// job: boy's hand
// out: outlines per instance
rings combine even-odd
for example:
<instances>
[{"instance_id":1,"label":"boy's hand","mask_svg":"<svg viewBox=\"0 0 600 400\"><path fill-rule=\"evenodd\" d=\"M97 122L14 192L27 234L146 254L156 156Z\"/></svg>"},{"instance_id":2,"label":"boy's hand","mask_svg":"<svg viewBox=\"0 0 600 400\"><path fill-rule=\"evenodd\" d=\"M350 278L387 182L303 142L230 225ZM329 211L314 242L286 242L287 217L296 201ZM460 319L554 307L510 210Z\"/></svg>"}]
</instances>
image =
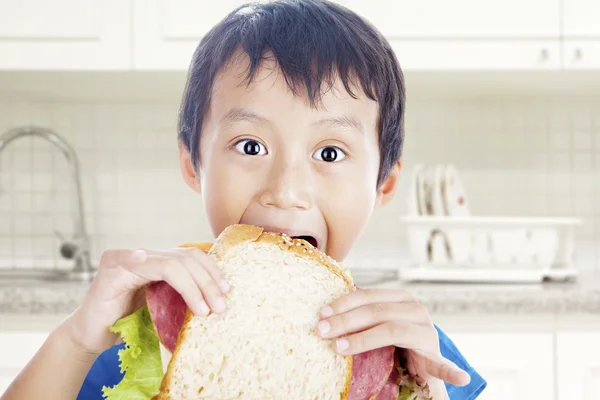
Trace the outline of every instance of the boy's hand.
<instances>
[{"instance_id":1,"label":"boy's hand","mask_svg":"<svg viewBox=\"0 0 600 400\"><path fill-rule=\"evenodd\" d=\"M132 313L145 303L145 285L153 281L165 281L181 294L190 309L197 315L207 315L209 311L222 312L225 308L224 294L230 289L227 283L221 280L220 271L210 257L197 248L178 248L171 250L110 250L103 253L99 264L98 271L80 307L72 314L67 323L73 342L85 353L97 355L118 342L118 337L109 331L109 327L119 319Z\"/></svg>"},{"instance_id":2,"label":"boy's hand","mask_svg":"<svg viewBox=\"0 0 600 400\"><path fill-rule=\"evenodd\" d=\"M459 386L468 384L470 380L469 375L441 355L437 332L425 307L420 304L408 292L400 290L380 290L358 289L353 292L338 299L322 309L317 331L324 338L336 338L336 348L341 354L352 355L391 345L405 349L409 373L422 377L435 386L439 387L440 380Z\"/></svg>"}]
</instances>

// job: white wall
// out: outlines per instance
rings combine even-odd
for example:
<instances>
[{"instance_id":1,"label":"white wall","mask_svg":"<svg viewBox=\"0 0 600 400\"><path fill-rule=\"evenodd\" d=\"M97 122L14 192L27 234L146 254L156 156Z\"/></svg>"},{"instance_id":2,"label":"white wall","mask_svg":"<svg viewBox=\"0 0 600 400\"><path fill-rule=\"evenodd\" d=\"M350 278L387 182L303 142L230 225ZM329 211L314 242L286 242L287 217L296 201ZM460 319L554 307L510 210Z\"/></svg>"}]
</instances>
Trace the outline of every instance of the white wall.
<instances>
[{"instance_id":1,"label":"white wall","mask_svg":"<svg viewBox=\"0 0 600 400\"><path fill-rule=\"evenodd\" d=\"M593 245L600 242L600 119L600 97L592 95L559 97L539 95L531 97L479 98L473 96L459 101L451 97L408 101L405 155L405 174L396 200L386 209L379 211L351 257L356 259L375 254L391 258L406 255L403 227L397 219L404 211L410 171L415 162L440 162L455 163L462 175L474 214L488 214L577 216L585 219L577 239L584 245L581 268L594 268L599 264L591 255L599 256ZM81 160L87 221L93 239L93 257L97 258L104 248L135 246L175 246L185 241L211 240L203 212L201 199L183 183L178 171L176 132L177 101L146 104L140 102L24 101L0 101L0 131L22 124L39 124L53 128L73 144ZM71 232L69 183L64 160L50 145L38 140L19 140L0 155L0 266L50 266L56 263L59 242L51 231L55 228L67 233Z\"/></svg>"}]
</instances>

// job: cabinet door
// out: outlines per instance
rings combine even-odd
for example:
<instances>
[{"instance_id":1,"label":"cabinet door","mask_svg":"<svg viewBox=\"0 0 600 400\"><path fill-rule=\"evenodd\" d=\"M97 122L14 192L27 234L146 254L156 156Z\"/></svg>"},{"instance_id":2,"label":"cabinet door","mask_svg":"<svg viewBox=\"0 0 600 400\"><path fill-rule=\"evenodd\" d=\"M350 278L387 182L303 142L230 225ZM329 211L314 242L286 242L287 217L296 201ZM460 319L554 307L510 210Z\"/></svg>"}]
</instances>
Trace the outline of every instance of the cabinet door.
<instances>
[{"instance_id":1,"label":"cabinet door","mask_svg":"<svg viewBox=\"0 0 600 400\"><path fill-rule=\"evenodd\" d=\"M558 400L597 400L600 395L600 332L589 333L577 332L559 332L557 335L557 367L559 380L558 381Z\"/></svg>"},{"instance_id":2,"label":"cabinet door","mask_svg":"<svg viewBox=\"0 0 600 400\"><path fill-rule=\"evenodd\" d=\"M134 68L140 70L186 70L189 66L193 53L203 36L216 24L230 12L240 5L247 2L243 0L225 0L208 2L193 0L180 0L176 1L160 0L133 0L134 18L134 53L133 58Z\"/></svg>"},{"instance_id":3,"label":"cabinet door","mask_svg":"<svg viewBox=\"0 0 600 400\"><path fill-rule=\"evenodd\" d=\"M367 1L357 0L334 0L360 14L373 23L392 43L403 69L410 70L559 70L561 63L559 38L560 34L560 0L518 0L496 1L462 0L451 1L443 0L396 1L392 0Z\"/></svg>"},{"instance_id":4,"label":"cabinet door","mask_svg":"<svg viewBox=\"0 0 600 400\"><path fill-rule=\"evenodd\" d=\"M508 0L504 2L483 2L476 0L461 0L450 2L442 0L402 1L383 0L368 2L360 0L336 0L341 4L347 6L373 22L393 44L404 69L434 70L457 69L556 69L560 68L559 25L559 0L527 0ZM134 68L141 70L187 70L194 51L204 34L228 13L245 1L229 0L207 3L190 0L172 2L165 0L134 0Z\"/></svg>"},{"instance_id":5,"label":"cabinet door","mask_svg":"<svg viewBox=\"0 0 600 400\"><path fill-rule=\"evenodd\" d=\"M102 1L88 0L1 0L0 6L0 69L9 70L121 70L130 68L130 8L128 3L120 0L106 0Z\"/></svg>"},{"instance_id":6,"label":"cabinet door","mask_svg":"<svg viewBox=\"0 0 600 400\"><path fill-rule=\"evenodd\" d=\"M570 70L577 69L600 69L600 2L593 0L564 0L563 7L563 27L562 31L563 43L563 67Z\"/></svg>"},{"instance_id":7,"label":"cabinet door","mask_svg":"<svg viewBox=\"0 0 600 400\"><path fill-rule=\"evenodd\" d=\"M502 1L458 0L451 1L445 0L377 0L373 1L355 0L333 0L355 11L370 21L381 30L383 34L390 38L473 39L479 40L484 38L499 39L558 38L560 30L560 0L506 0Z\"/></svg>"},{"instance_id":8,"label":"cabinet door","mask_svg":"<svg viewBox=\"0 0 600 400\"><path fill-rule=\"evenodd\" d=\"M0 332L0 397L14 379L35 354L45 341L49 333L47 332L11 331L13 332Z\"/></svg>"},{"instance_id":9,"label":"cabinet door","mask_svg":"<svg viewBox=\"0 0 600 400\"><path fill-rule=\"evenodd\" d=\"M600 3L596 0L563 0L563 28L562 35L566 38L570 39L587 38L596 38L600 39Z\"/></svg>"},{"instance_id":10,"label":"cabinet door","mask_svg":"<svg viewBox=\"0 0 600 400\"><path fill-rule=\"evenodd\" d=\"M452 333L451 337L468 361L488 383L487 387L478 399L485 400L506 400L553 399L554 394L553 385L554 380L553 359L553 333L500 333L496 334L480 333Z\"/></svg>"},{"instance_id":11,"label":"cabinet door","mask_svg":"<svg viewBox=\"0 0 600 400\"><path fill-rule=\"evenodd\" d=\"M597 40L574 40L568 39L564 40L563 49L563 65L565 69L574 70L581 70L600 69L600 38Z\"/></svg>"},{"instance_id":12,"label":"cabinet door","mask_svg":"<svg viewBox=\"0 0 600 400\"><path fill-rule=\"evenodd\" d=\"M392 40L391 43L401 66L405 70L449 71L480 70L494 71L511 70L558 70L561 66L561 54L559 40L503 41L486 41L450 40L446 41L426 40Z\"/></svg>"}]
</instances>

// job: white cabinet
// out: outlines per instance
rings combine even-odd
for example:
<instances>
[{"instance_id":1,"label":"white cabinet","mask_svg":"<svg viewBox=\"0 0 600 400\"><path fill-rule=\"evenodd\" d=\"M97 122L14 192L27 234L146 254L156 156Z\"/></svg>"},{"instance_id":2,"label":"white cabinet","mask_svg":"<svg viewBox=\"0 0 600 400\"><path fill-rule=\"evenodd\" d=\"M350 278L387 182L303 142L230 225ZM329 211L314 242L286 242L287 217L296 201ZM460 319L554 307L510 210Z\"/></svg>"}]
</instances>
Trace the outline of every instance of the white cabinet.
<instances>
[{"instance_id":1,"label":"white cabinet","mask_svg":"<svg viewBox=\"0 0 600 400\"><path fill-rule=\"evenodd\" d=\"M559 379L558 382L558 400L597 400L600 396L600 332L557 332L557 347L558 351L556 359Z\"/></svg>"},{"instance_id":2,"label":"white cabinet","mask_svg":"<svg viewBox=\"0 0 600 400\"><path fill-rule=\"evenodd\" d=\"M121 0L56 0L52 1L40 0L1 0L0 5L0 69L7 70L119 70L130 69L130 6Z\"/></svg>"},{"instance_id":3,"label":"white cabinet","mask_svg":"<svg viewBox=\"0 0 600 400\"><path fill-rule=\"evenodd\" d=\"M553 399L554 394L553 341L553 333L460 333L452 334L451 338L469 362L484 378L489 383L487 387L478 399L485 400L506 400Z\"/></svg>"},{"instance_id":4,"label":"white cabinet","mask_svg":"<svg viewBox=\"0 0 600 400\"><path fill-rule=\"evenodd\" d=\"M34 355L42 345L50 332L15 331L13 332L0 332L0 397L14 379Z\"/></svg>"},{"instance_id":5,"label":"white cabinet","mask_svg":"<svg viewBox=\"0 0 600 400\"><path fill-rule=\"evenodd\" d=\"M373 2L357 0L336 0L341 4L357 12L374 23L390 39L404 69L435 70L494 69L560 69L560 10L558 0L530 0L526 2L519 0L509 0L502 2L483 2L475 0L458 0L458 3L440 0L404 1L381 0ZM244 0L229 0L217 2L199 2L191 0L172 2L165 0L133 0L133 68L137 70L187 70L196 46L206 32L237 6L243 4Z\"/></svg>"},{"instance_id":6,"label":"white cabinet","mask_svg":"<svg viewBox=\"0 0 600 400\"><path fill-rule=\"evenodd\" d=\"M238 6L247 2L242 0L225 0L208 2L193 0L170 1L166 0L133 0L134 17L133 34L133 68L139 70L186 70L189 66L193 53L203 36L215 25Z\"/></svg>"},{"instance_id":7,"label":"white cabinet","mask_svg":"<svg viewBox=\"0 0 600 400\"><path fill-rule=\"evenodd\" d=\"M562 15L563 35L567 38L573 39L590 38L595 38L600 39L600 3L596 0L563 0Z\"/></svg>"},{"instance_id":8,"label":"white cabinet","mask_svg":"<svg viewBox=\"0 0 600 400\"><path fill-rule=\"evenodd\" d=\"M442 0L377 0L373 1L355 0L333 0L355 11L370 21L390 39L409 39L413 38L428 39L505 39L550 38L558 39L560 30L560 0L508 0L502 1L456 0L452 1Z\"/></svg>"},{"instance_id":9,"label":"white cabinet","mask_svg":"<svg viewBox=\"0 0 600 400\"><path fill-rule=\"evenodd\" d=\"M561 64L560 42L560 0L518 0L496 1L462 0L451 1L441 0L400 1L384 0L368 2L360 0L335 0L370 20L392 43L402 68L408 70L534 70L559 69Z\"/></svg>"},{"instance_id":10,"label":"white cabinet","mask_svg":"<svg viewBox=\"0 0 600 400\"><path fill-rule=\"evenodd\" d=\"M426 70L430 71L463 70L558 70L561 64L560 45L558 41L547 40L513 41L479 41L457 40L440 41L430 40L395 40L391 43L403 70Z\"/></svg>"},{"instance_id":11,"label":"white cabinet","mask_svg":"<svg viewBox=\"0 0 600 400\"><path fill-rule=\"evenodd\" d=\"M565 69L600 69L600 3L596 0L564 0L563 7L563 27L562 31L563 47L563 65Z\"/></svg>"},{"instance_id":12,"label":"white cabinet","mask_svg":"<svg viewBox=\"0 0 600 400\"><path fill-rule=\"evenodd\" d=\"M404 70L529 70L600 69L600 6L598 0L508 0L502 1L458 0L454 1L438 0L402 1L386 0L334 0L364 16L386 35L396 51ZM214 25L245 0L227 0L207 2L192 0L57 0L50 2L43 0L1 0L0 5L0 70L149 70L182 71L187 70L195 49L202 38Z\"/></svg>"},{"instance_id":13,"label":"white cabinet","mask_svg":"<svg viewBox=\"0 0 600 400\"><path fill-rule=\"evenodd\" d=\"M0 397L14 379L26 365L39 349L52 331L64 320L66 316L62 314L10 314L0 313Z\"/></svg>"},{"instance_id":14,"label":"white cabinet","mask_svg":"<svg viewBox=\"0 0 600 400\"><path fill-rule=\"evenodd\" d=\"M563 65L565 69L576 70L574 69L581 70L600 69L600 38L597 40L575 40L565 39L563 46Z\"/></svg>"}]
</instances>

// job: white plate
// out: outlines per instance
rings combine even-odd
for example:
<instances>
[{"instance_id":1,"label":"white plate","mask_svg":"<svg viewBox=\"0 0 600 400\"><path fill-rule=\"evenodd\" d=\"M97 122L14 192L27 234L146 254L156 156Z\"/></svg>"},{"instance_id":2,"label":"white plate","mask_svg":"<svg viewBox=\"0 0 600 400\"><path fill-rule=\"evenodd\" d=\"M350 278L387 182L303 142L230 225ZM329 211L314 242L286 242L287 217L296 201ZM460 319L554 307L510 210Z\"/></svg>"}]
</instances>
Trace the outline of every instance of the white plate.
<instances>
[{"instance_id":1,"label":"white plate","mask_svg":"<svg viewBox=\"0 0 600 400\"><path fill-rule=\"evenodd\" d=\"M434 216L442 216L446 215L443 196L442 190L444 178L444 170L445 170L443 165L434 165L430 170L431 198L430 196L431 208Z\"/></svg>"},{"instance_id":2,"label":"white plate","mask_svg":"<svg viewBox=\"0 0 600 400\"><path fill-rule=\"evenodd\" d=\"M468 201L466 191L461 180L457 169L451 163L445 167L443 180L441 184L442 186L442 199L447 216L466 217L471 215Z\"/></svg>"},{"instance_id":3,"label":"white plate","mask_svg":"<svg viewBox=\"0 0 600 400\"><path fill-rule=\"evenodd\" d=\"M422 174L424 167L422 164L418 164L413 167L411 187L410 187L407 204L407 210L409 215L419 215L417 216L425 215L425 205L423 200L424 198L423 178Z\"/></svg>"}]
</instances>

